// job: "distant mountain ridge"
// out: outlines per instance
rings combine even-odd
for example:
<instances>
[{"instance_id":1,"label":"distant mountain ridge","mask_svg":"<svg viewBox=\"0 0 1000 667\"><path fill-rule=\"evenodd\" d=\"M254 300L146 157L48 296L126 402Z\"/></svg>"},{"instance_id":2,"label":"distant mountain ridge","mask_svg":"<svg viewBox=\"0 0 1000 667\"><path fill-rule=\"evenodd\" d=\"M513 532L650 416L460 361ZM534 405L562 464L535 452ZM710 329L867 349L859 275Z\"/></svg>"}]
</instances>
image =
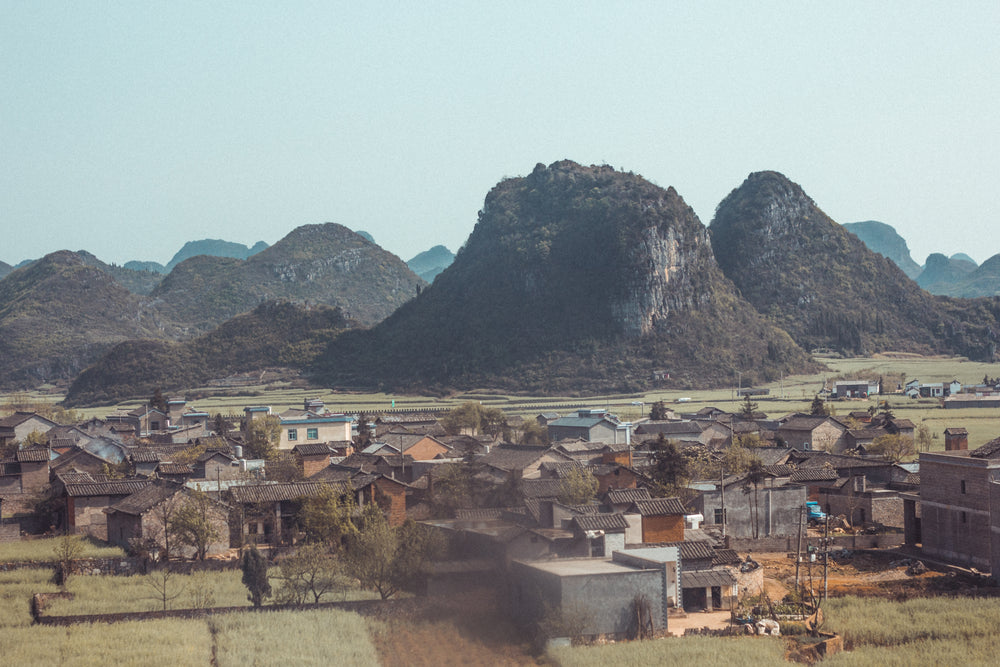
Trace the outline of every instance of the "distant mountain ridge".
<instances>
[{"instance_id":1,"label":"distant mountain ridge","mask_svg":"<svg viewBox=\"0 0 1000 667\"><path fill-rule=\"evenodd\" d=\"M365 324L377 322L414 295L425 284L398 258L343 227L329 224L305 226L294 230L274 246L245 260L197 255L181 263L167 276L108 265L87 252L58 251L10 272L0 283L0 388L34 387L44 382L72 379L113 345L133 338L177 342L208 331L237 315L252 310L263 302L284 300L299 303L340 307Z\"/></svg>"},{"instance_id":2,"label":"distant mountain ridge","mask_svg":"<svg viewBox=\"0 0 1000 667\"><path fill-rule=\"evenodd\" d=\"M233 316L252 309L260 302L278 300L318 303L341 308L347 317L369 325L384 319L399 306L416 295L425 283L397 257L340 224L325 223L298 227L272 246L244 260L199 255L182 262L156 287L151 296L165 302L164 310L190 330L203 332Z\"/></svg>"},{"instance_id":3,"label":"distant mountain ridge","mask_svg":"<svg viewBox=\"0 0 1000 667\"><path fill-rule=\"evenodd\" d=\"M864 221L852 223L843 223L843 227L863 241L868 248L877 253L881 254L896 263L910 279L917 279L923 268L913 260L906 242L896 231L892 226L878 221Z\"/></svg>"},{"instance_id":4,"label":"distant mountain ridge","mask_svg":"<svg viewBox=\"0 0 1000 667\"><path fill-rule=\"evenodd\" d=\"M176 266L187 259L200 255L245 259L267 248L268 244L263 241L258 241L252 248L243 244L217 239L204 239L196 241L188 241L182 247L165 266L153 261L130 261L125 263L124 268L142 271L152 271L163 274L168 274Z\"/></svg>"},{"instance_id":5,"label":"distant mountain ridge","mask_svg":"<svg viewBox=\"0 0 1000 667\"><path fill-rule=\"evenodd\" d=\"M350 331L337 338L316 362L319 380L343 386L374 386L442 391L486 387L535 392L634 391L654 386L670 375L669 386L705 386L727 383L739 368L759 382L811 366L806 354L739 297L717 267L705 228L691 209L672 188L664 190L635 175L563 161L547 166L538 164L529 176L505 180L490 190L474 230L452 264L417 297L370 331Z\"/></svg>"},{"instance_id":6,"label":"distant mountain ridge","mask_svg":"<svg viewBox=\"0 0 1000 667\"><path fill-rule=\"evenodd\" d=\"M455 255L449 249L442 245L438 245L418 254L407 261L407 265L418 275L424 280L429 283L433 282L434 278L450 265L454 261Z\"/></svg>"}]
</instances>

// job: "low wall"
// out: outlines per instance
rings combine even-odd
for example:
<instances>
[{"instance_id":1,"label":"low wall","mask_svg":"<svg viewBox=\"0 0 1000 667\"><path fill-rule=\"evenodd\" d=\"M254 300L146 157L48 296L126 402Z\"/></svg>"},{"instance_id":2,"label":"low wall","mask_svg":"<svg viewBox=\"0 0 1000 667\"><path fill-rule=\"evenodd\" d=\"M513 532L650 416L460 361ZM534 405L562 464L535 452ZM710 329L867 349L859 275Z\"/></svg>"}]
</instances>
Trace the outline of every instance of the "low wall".
<instances>
[{"instance_id":1,"label":"low wall","mask_svg":"<svg viewBox=\"0 0 1000 667\"><path fill-rule=\"evenodd\" d=\"M77 575L98 575L129 576L148 573L154 565L140 558L130 557L107 557L105 558L81 558L72 560L71 573ZM203 561L170 561L167 565L172 572L187 574L197 571L220 571L238 569L240 565L239 559L222 560L214 559ZM42 569L55 567L55 561L23 561L17 562L0 563L0 572L20 569Z\"/></svg>"},{"instance_id":2,"label":"low wall","mask_svg":"<svg viewBox=\"0 0 1000 667\"><path fill-rule=\"evenodd\" d=\"M5 524L0 525L0 543L15 542L20 541L20 525L15 523Z\"/></svg>"},{"instance_id":3,"label":"low wall","mask_svg":"<svg viewBox=\"0 0 1000 667\"><path fill-rule=\"evenodd\" d=\"M727 535L725 542L726 548L732 549L738 552L793 552L797 550L798 540L797 536L788 536L753 539L754 538L735 538ZM831 537L831 546L835 548L856 549L872 549L898 547L904 544L904 533L887 533L875 535L862 534L856 535L836 535ZM816 537L802 538L802 551L806 551L807 546L821 547L821 538Z\"/></svg>"},{"instance_id":4,"label":"low wall","mask_svg":"<svg viewBox=\"0 0 1000 667\"><path fill-rule=\"evenodd\" d=\"M32 599L31 607L34 624L64 626L85 623L110 623L169 618L197 619L220 614L255 612L262 613L289 610L304 610L329 608L369 614L405 603L405 600L369 600L332 602L302 605L268 605L257 608L250 606L228 607L217 607L197 609L178 609L159 611L110 613L106 614L49 616L41 613L44 608L46 600L42 594L35 594Z\"/></svg>"}]
</instances>

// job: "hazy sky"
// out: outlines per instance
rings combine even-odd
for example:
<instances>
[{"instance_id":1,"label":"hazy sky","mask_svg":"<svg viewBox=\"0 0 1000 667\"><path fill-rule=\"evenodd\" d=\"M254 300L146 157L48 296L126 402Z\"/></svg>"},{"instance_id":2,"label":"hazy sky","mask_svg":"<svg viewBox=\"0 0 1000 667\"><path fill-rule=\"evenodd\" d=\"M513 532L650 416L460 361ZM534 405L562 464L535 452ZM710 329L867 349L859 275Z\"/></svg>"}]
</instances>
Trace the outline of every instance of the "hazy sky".
<instances>
[{"instance_id":1,"label":"hazy sky","mask_svg":"<svg viewBox=\"0 0 1000 667\"><path fill-rule=\"evenodd\" d=\"M630 170L664 187L673 185L707 226L718 203L752 171L778 170L797 182L837 222L877 219L896 227L920 264L929 252L965 252L980 262L1000 251L1000 234L995 233L1000 147L1000 2L927 3L609 2L374 3L294 2L0 2L0 259L11 264L63 248L89 250L106 261L153 260L166 263L185 241L205 238L274 243L298 225L330 221L370 232L381 245L405 259L439 242L456 251L472 230L487 191L500 180L564 158Z\"/></svg>"}]
</instances>

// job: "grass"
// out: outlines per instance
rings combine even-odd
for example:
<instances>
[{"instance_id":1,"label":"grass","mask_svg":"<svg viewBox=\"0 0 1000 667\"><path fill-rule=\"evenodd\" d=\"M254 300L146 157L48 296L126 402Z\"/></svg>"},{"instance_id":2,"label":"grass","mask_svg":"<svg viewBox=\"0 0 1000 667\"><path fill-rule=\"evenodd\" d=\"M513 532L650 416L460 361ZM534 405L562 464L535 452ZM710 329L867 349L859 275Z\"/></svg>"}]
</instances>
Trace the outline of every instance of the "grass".
<instances>
[{"instance_id":1,"label":"grass","mask_svg":"<svg viewBox=\"0 0 1000 667\"><path fill-rule=\"evenodd\" d=\"M379 665L375 648L368 636L365 620L357 614L334 610L319 610L274 612L263 614L232 614L209 619L209 628L216 633L218 666L223 667L265 666L281 664L302 665Z\"/></svg>"},{"instance_id":2,"label":"grass","mask_svg":"<svg viewBox=\"0 0 1000 667\"><path fill-rule=\"evenodd\" d=\"M328 609L229 614L201 619L161 619L110 624L83 624L64 627L31 625L29 599L34 592L57 592L49 570L26 569L0 573L0 654L3 664L16 665L170 665L174 667L212 664L213 650L218 665L271 665L276 664L317 665L335 664L374 665L379 663L364 620L358 614ZM70 589L78 593L77 602L53 601L45 613L95 613L87 610L120 611L124 608L148 610L148 601L129 601L130 596L138 594L141 577L79 576L70 580ZM207 573L193 575L185 582L193 592L195 586L209 587L233 605L246 604L246 590L239 582L240 573ZM174 606L190 606L183 595ZM78 607L67 612L61 605ZM233 574L240 591L232 585Z\"/></svg>"},{"instance_id":3,"label":"grass","mask_svg":"<svg viewBox=\"0 0 1000 667\"><path fill-rule=\"evenodd\" d=\"M750 667L780 664L784 661L785 643L781 638L751 637L729 638L704 637L681 637L637 642L629 642L605 645L555 648L548 651L547 656L560 667L611 667L617 665L670 665L687 666L697 664L715 665L724 664L728 667Z\"/></svg>"},{"instance_id":4,"label":"grass","mask_svg":"<svg viewBox=\"0 0 1000 667\"><path fill-rule=\"evenodd\" d=\"M163 603L155 585L162 581L158 572L147 575L124 577L98 576L75 576L70 579L67 590L76 594L73 600L58 599L51 602L45 613L52 615L94 614L161 610ZM218 572L195 572L189 575L175 574L168 581L168 596L178 596L167 604L170 609L196 608L203 606L233 607L250 606L246 588L241 582L242 574L238 569ZM350 589L342 596L327 595L323 601L374 599L378 595L368 590ZM274 576L279 572L274 568L270 571L272 588L277 591L281 584Z\"/></svg>"},{"instance_id":5,"label":"grass","mask_svg":"<svg viewBox=\"0 0 1000 667\"><path fill-rule=\"evenodd\" d=\"M53 562L55 558L55 549L62 538L57 537L53 538L40 538L0 544L0 562ZM88 558L113 557L120 557L126 555L120 547L106 545L101 542L81 537L75 537L82 545L81 557Z\"/></svg>"},{"instance_id":6,"label":"grass","mask_svg":"<svg viewBox=\"0 0 1000 667\"><path fill-rule=\"evenodd\" d=\"M995 665L1000 647L1000 640L995 631L1000 619L1000 607L995 599L947 598L918 598L903 602L866 598L833 598L826 604L827 628L842 634L851 651L825 660L824 665L908 665L923 664L948 665Z\"/></svg>"}]
</instances>

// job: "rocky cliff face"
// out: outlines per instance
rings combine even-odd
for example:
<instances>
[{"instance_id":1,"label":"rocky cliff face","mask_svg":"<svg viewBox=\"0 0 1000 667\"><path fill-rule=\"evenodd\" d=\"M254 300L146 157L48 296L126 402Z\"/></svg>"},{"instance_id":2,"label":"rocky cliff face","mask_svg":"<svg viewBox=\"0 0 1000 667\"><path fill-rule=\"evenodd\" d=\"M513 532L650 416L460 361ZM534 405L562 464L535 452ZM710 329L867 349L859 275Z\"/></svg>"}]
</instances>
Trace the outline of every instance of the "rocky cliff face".
<instances>
[{"instance_id":1,"label":"rocky cliff face","mask_svg":"<svg viewBox=\"0 0 1000 667\"><path fill-rule=\"evenodd\" d=\"M528 176L502 181L487 196L474 231L452 265L438 276L433 284L371 332L348 335L331 348L322 372L345 381L362 381L364 374L396 387L423 382L449 387L491 385L544 391L570 388L585 391L648 385L654 369L668 368L684 384L709 384L756 359L761 378L807 364L804 353L740 299L718 269L705 228L675 190L661 188L633 174L566 161L537 166Z\"/></svg>"},{"instance_id":2,"label":"rocky cliff face","mask_svg":"<svg viewBox=\"0 0 1000 667\"><path fill-rule=\"evenodd\" d=\"M893 262L867 248L859 239L835 223L795 184L776 171L752 174L720 204L710 227L714 249L721 268L759 312L765 313L805 348L830 347L854 355L889 350L920 352L953 352L979 358L990 355L995 327L995 304L976 304L933 297L920 289Z\"/></svg>"}]
</instances>

